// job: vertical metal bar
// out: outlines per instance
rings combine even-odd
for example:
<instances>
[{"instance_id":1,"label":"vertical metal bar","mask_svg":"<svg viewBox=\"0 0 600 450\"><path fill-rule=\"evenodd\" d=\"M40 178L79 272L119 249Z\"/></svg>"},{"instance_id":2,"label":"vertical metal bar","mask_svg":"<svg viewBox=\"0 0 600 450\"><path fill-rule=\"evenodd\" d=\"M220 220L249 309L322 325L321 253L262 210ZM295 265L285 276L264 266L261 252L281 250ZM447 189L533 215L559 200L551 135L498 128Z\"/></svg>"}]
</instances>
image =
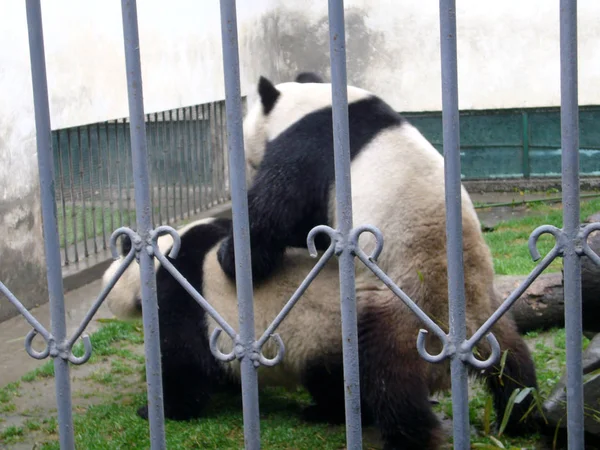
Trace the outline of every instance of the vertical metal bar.
<instances>
[{"instance_id":1,"label":"vertical metal bar","mask_svg":"<svg viewBox=\"0 0 600 450\"><path fill-rule=\"evenodd\" d=\"M96 123L96 139L98 151L98 168L99 180L101 199L101 217L102 229L103 249L106 250L107 248L106 230L105 209L104 186L103 160L102 156L103 152L101 151L100 142L100 125ZM107 142L107 149L108 147L108 140Z\"/></svg>"},{"instance_id":2,"label":"vertical metal bar","mask_svg":"<svg viewBox=\"0 0 600 450\"><path fill-rule=\"evenodd\" d=\"M93 183L93 166L94 168L93 159L93 150L91 142L91 127L86 125L87 139L88 155L89 175L90 195L92 219L92 229L93 235L94 253L97 254L98 252L97 238L96 215L96 210L97 208L95 195L95 191Z\"/></svg>"},{"instance_id":3,"label":"vertical metal bar","mask_svg":"<svg viewBox=\"0 0 600 450\"><path fill-rule=\"evenodd\" d=\"M111 174L110 137L109 124L108 120L105 124L106 149L107 167L107 179L109 203L110 223L110 234L116 229L114 222L115 219L113 193L114 189ZM117 200L117 206L120 219L118 223L118 227L123 226L121 200L121 191L119 177L121 162L119 158L118 131L118 123L115 123L115 138L116 160L114 165L118 182L119 196Z\"/></svg>"},{"instance_id":4,"label":"vertical metal bar","mask_svg":"<svg viewBox=\"0 0 600 450\"><path fill-rule=\"evenodd\" d=\"M170 223L169 200L169 184L170 162L170 148L169 143L170 141L168 137L171 118L169 113L169 125L167 125L167 112L163 112L163 161L165 177L165 193L166 215L166 223L169 224Z\"/></svg>"},{"instance_id":5,"label":"vertical metal bar","mask_svg":"<svg viewBox=\"0 0 600 450\"><path fill-rule=\"evenodd\" d=\"M59 178L61 196L61 200L63 223L63 241L64 249L65 265L69 264L68 246L67 233L67 218L66 207L65 194L64 183L63 164L63 160L61 144L61 133L60 129L57 133L57 142L59 162Z\"/></svg>"},{"instance_id":6,"label":"vertical metal bar","mask_svg":"<svg viewBox=\"0 0 600 450\"><path fill-rule=\"evenodd\" d=\"M209 157L210 182L208 186L210 190L210 206L214 206L216 204L215 181L215 175L214 171L215 163L214 164L215 156L215 151L216 143L213 138L215 132L216 124L215 103L211 102L209 105L209 116L210 120L209 122L208 137L209 149L210 147Z\"/></svg>"},{"instance_id":7,"label":"vertical metal bar","mask_svg":"<svg viewBox=\"0 0 600 450\"><path fill-rule=\"evenodd\" d=\"M74 187L74 172L72 155L71 144L71 133L72 129L67 129L67 152L69 163L69 178L71 198L71 214L73 237L73 242L74 260L76 263L79 259L77 244L78 241L77 236L77 212L76 199Z\"/></svg>"},{"instance_id":8,"label":"vertical metal bar","mask_svg":"<svg viewBox=\"0 0 600 450\"><path fill-rule=\"evenodd\" d=\"M243 137L237 25L236 0L221 0L220 4L223 63L227 111L227 127L231 172L231 180L233 195L232 203L234 236L234 252L235 256L240 335L241 344L247 351L241 362L242 390L245 449L250 450L260 449L260 431L258 385L257 371L249 354L255 341L254 326L253 291L249 234L248 202L246 184L246 174Z\"/></svg>"},{"instance_id":9,"label":"vertical metal bar","mask_svg":"<svg viewBox=\"0 0 600 450\"><path fill-rule=\"evenodd\" d=\"M221 182L220 173L220 157L222 153L221 131L223 126L220 112L221 106L221 102L214 102L214 133L215 143L213 157L213 171L214 177L212 181L212 185L214 193L214 204L220 204L220 186Z\"/></svg>"},{"instance_id":10,"label":"vertical metal bar","mask_svg":"<svg viewBox=\"0 0 600 450\"><path fill-rule=\"evenodd\" d=\"M462 216L461 203L461 166L460 161L457 57L456 14L455 0L440 0L441 67L442 77L442 111L443 133L443 150L445 162L445 192L446 216L447 260L453 262L448 267L449 323L450 337L456 349L466 340L466 313L463 258ZM469 448L468 379L467 367L456 352L451 361L452 397L454 440L454 449L465 450Z\"/></svg>"},{"instance_id":11,"label":"vertical metal bar","mask_svg":"<svg viewBox=\"0 0 600 450\"><path fill-rule=\"evenodd\" d=\"M215 156L217 169L216 173L217 177L217 181L215 185L216 189L217 199L217 204L220 204L222 201L222 188L223 182L222 175L223 177L222 166L222 159L224 156L224 147L223 130L224 126L223 119L223 112L224 102L220 101L216 103L216 115L218 120L217 135L217 152Z\"/></svg>"},{"instance_id":12,"label":"vertical metal bar","mask_svg":"<svg viewBox=\"0 0 600 450\"><path fill-rule=\"evenodd\" d=\"M185 181L186 212L188 219L191 215L190 196L189 187L190 189L189 178L190 161L188 160L189 156L189 144L190 146L189 138L187 134L188 128L186 115L187 111L187 108L182 108L182 123L181 121L182 139L181 138L182 146L181 153L182 163L183 167L182 168ZM184 180L182 179L182 185Z\"/></svg>"},{"instance_id":13,"label":"vertical metal bar","mask_svg":"<svg viewBox=\"0 0 600 450\"><path fill-rule=\"evenodd\" d=\"M136 0L121 0L128 93L132 161L135 193L137 232L144 243L149 243L152 229L152 218L149 206L149 185L142 82ZM145 251L147 245L143 245L144 250L139 253L141 284L143 321L145 342L146 370L148 397L148 408L151 450L166 449L164 418L158 312L153 257Z\"/></svg>"},{"instance_id":14,"label":"vertical metal bar","mask_svg":"<svg viewBox=\"0 0 600 450\"><path fill-rule=\"evenodd\" d=\"M162 225L163 224L162 213L162 193L160 175L160 160L161 150L159 130L159 124L158 113L155 113L155 120L154 139L156 166L156 180L158 216L158 223Z\"/></svg>"},{"instance_id":15,"label":"vertical metal bar","mask_svg":"<svg viewBox=\"0 0 600 450\"><path fill-rule=\"evenodd\" d=\"M184 163L182 151L184 146L183 141L183 135L180 136L179 130L182 122L180 115L181 109L178 108L176 111L176 121L174 133L175 139L175 145L176 157L178 162L179 172L178 182L179 186L179 193L180 215L180 220L183 220L184 214L184 204L183 183L184 185L183 166Z\"/></svg>"},{"instance_id":16,"label":"vertical metal bar","mask_svg":"<svg viewBox=\"0 0 600 450\"><path fill-rule=\"evenodd\" d=\"M165 199L166 212L164 222L161 218L161 224L169 223L168 194L168 184L167 165L166 161L167 155L166 132L166 112L161 113L160 137L159 139L161 151L161 155L162 169L164 177ZM161 195L162 198L162 192Z\"/></svg>"},{"instance_id":17,"label":"vertical metal bar","mask_svg":"<svg viewBox=\"0 0 600 450\"><path fill-rule=\"evenodd\" d=\"M88 238L87 233L87 210L85 201L84 182L84 170L82 149L81 140L81 127L77 127L77 138L79 154L79 173L80 191L82 206L82 226L83 238L84 256L87 257L89 256L87 241Z\"/></svg>"},{"instance_id":18,"label":"vertical metal bar","mask_svg":"<svg viewBox=\"0 0 600 450\"><path fill-rule=\"evenodd\" d=\"M198 117L198 106L196 105L190 108L190 128L191 126L190 134L192 143L190 146L190 152L192 164L191 172L192 174L192 183L194 198L194 215L200 210L199 204L200 198L200 192L197 193L199 173L198 154L197 150L198 148L198 135L197 131Z\"/></svg>"},{"instance_id":19,"label":"vertical metal bar","mask_svg":"<svg viewBox=\"0 0 600 450\"><path fill-rule=\"evenodd\" d=\"M52 334L58 343L63 343L66 338L66 326L59 238L57 224L54 185L54 174L48 93L41 9L40 0L27 0L26 7L35 116L38 166L43 224L43 231L51 318ZM71 404L71 391L68 360L54 356L55 386L58 415L60 449L71 450L75 448Z\"/></svg>"},{"instance_id":20,"label":"vertical metal bar","mask_svg":"<svg viewBox=\"0 0 600 450\"><path fill-rule=\"evenodd\" d=\"M522 162L523 178L530 178L530 168L529 145L529 135L530 131L529 129L528 114L525 110L522 113L522 141L523 149L522 158Z\"/></svg>"},{"instance_id":21,"label":"vertical metal bar","mask_svg":"<svg viewBox=\"0 0 600 450\"><path fill-rule=\"evenodd\" d=\"M344 18L344 0L329 0L328 5L332 91L332 106L335 170L336 204L339 231L346 245L339 257L340 296L342 320L344 383L346 420L346 447L350 450L362 449L362 434L359 373L358 340L355 281L355 264L354 257L348 244L348 237L353 225L350 168L349 129L348 114L345 27Z\"/></svg>"},{"instance_id":22,"label":"vertical metal bar","mask_svg":"<svg viewBox=\"0 0 600 450\"><path fill-rule=\"evenodd\" d=\"M197 173L196 151L195 151L197 143L195 130L194 111L194 107L192 106L188 108L189 115L186 124L188 139L188 145L189 165L188 167L192 192L192 214L197 213L196 184L195 184Z\"/></svg>"},{"instance_id":23,"label":"vertical metal bar","mask_svg":"<svg viewBox=\"0 0 600 450\"><path fill-rule=\"evenodd\" d=\"M200 147L199 145L200 168L200 180L201 200L202 210L207 209L206 188L206 152L207 148L205 127L206 117L207 116L205 105L200 105L201 115L201 122L199 119Z\"/></svg>"},{"instance_id":24,"label":"vertical metal bar","mask_svg":"<svg viewBox=\"0 0 600 450\"><path fill-rule=\"evenodd\" d=\"M175 122L173 118L174 110L169 110L169 135L170 139L169 139L171 146L169 150L169 159L170 163L169 168L169 176L173 176L172 175L171 171L173 167L173 161L175 161L175 167L177 166L177 162L176 157L177 148L175 128L175 123L177 117L175 113ZM173 205L173 220L177 222L177 188L176 190L177 177L173 177L172 185Z\"/></svg>"},{"instance_id":25,"label":"vertical metal bar","mask_svg":"<svg viewBox=\"0 0 600 450\"><path fill-rule=\"evenodd\" d=\"M122 119L124 140L123 147L125 158L125 163L123 167L124 171L125 185L126 205L127 209L126 214L127 221L126 225L130 227L135 223L133 220L131 212L132 210L131 199L131 188L132 184L129 179L133 174L129 172L129 168L133 163L133 159L131 156L131 150L132 146L130 138L131 128L131 119L129 119L129 133L127 132L128 122L126 118ZM135 199L133 208L135 208Z\"/></svg>"},{"instance_id":26,"label":"vertical metal bar","mask_svg":"<svg viewBox=\"0 0 600 450\"><path fill-rule=\"evenodd\" d=\"M215 191L215 203L217 206L220 202L220 187L221 183L220 164L220 160L222 153L222 146L221 131L223 126L222 121L221 112L222 103L218 101L214 103L215 109L214 111L215 115L215 122L216 126L215 131L215 141L214 166L214 170L215 178L213 186Z\"/></svg>"},{"instance_id":27,"label":"vertical metal bar","mask_svg":"<svg viewBox=\"0 0 600 450\"><path fill-rule=\"evenodd\" d=\"M561 125L563 214L564 232L566 236L564 256L564 287L567 371L567 415L568 443L569 449L584 449L584 411L582 369L582 345L581 262L577 249L580 224L579 147L578 83L577 20L577 0L560 0L560 45L561 77Z\"/></svg>"},{"instance_id":28,"label":"vertical metal bar","mask_svg":"<svg viewBox=\"0 0 600 450\"><path fill-rule=\"evenodd\" d=\"M145 122L147 125L147 131L150 135L152 144L151 144L149 153L148 162L148 169L150 180L149 179L150 187L150 204L152 220L152 224L156 223L155 216L155 191L153 171L153 160L155 159L156 149L156 142L154 138L153 128L152 127L156 125L156 121L152 122L152 115L148 113L145 117Z\"/></svg>"},{"instance_id":29,"label":"vertical metal bar","mask_svg":"<svg viewBox=\"0 0 600 450\"><path fill-rule=\"evenodd\" d=\"M226 184L225 177L226 173L225 169L226 165L225 161L226 157L227 140L226 135L226 131L225 126L223 126L226 122L225 118L224 103L221 103L221 118L222 122L221 133L221 138L222 146L221 144L220 163L220 170L221 180L219 192L220 198L220 203L223 203L225 200L225 188Z\"/></svg>"}]
</instances>

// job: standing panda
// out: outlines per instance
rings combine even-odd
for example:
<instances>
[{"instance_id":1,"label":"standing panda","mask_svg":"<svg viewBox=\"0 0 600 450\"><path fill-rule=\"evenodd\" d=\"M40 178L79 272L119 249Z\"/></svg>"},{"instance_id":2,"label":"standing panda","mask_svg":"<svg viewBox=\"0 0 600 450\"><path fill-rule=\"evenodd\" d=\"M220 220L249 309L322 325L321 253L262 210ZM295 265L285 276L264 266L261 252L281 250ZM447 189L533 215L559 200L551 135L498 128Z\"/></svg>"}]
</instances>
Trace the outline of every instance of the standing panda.
<instances>
[{"instance_id":1,"label":"standing panda","mask_svg":"<svg viewBox=\"0 0 600 450\"><path fill-rule=\"evenodd\" d=\"M384 247L377 261L378 266L445 331L449 329L445 215L444 160L438 151L407 121L381 99L366 90L347 86L353 217L353 225L373 224L384 236ZM250 109L244 121L244 137L248 178L248 199L252 272L255 285L269 284L285 266L282 261L290 247L306 247L306 238L312 228L323 223L337 229L334 181L334 163L331 84L323 83L319 76L304 72L295 81L276 85L262 76L258 84L258 100ZM388 384L381 385L382 371L389 370L389 377L400 380L415 400L447 383L448 373L420 359L415 347L420 321L358 260L356 266L356 289L358 301L365 300L359 323L359 333L362 345L361 353L369 363L362 368L362 386L372 393L372 401L381 401L376 409L380 412L394 404L383 401ZM492 257L482 235L479 220L465 187L461 190L465 290L467 309L467 334L471 336L500 305L495 289ZM507 315L492 330L504 351L508 350L505 368L517 382L509 389L495 375L500 367L490 368L484 373L493 392L496 409L502 412L514 387L537 387L534 365L526 345L516 331L515 323ZM435 436L438 424L427 405L414 403L414 410L400 414L392 409L379 417L380 425L393 434L400 428L413 437L398 438L400 442L430 442L415 436ZM232 281L235 275L233 234L231 230L217 251L219 265ZM377 246L374 236L363 232L358 244L368 255ZM372 364L387 354L397 353L398 344L404 350L397 363ZM442 349L436 337L429 334L426 347ZM325 249L329 238L321 235L316 238L317 249ZM390 340L383 336L392 326L403 331ZM531 396L517 408L515 416L526 411L532 400ZM403 427L387 427L385 420L392 416L395 424L407 420ZM482 342L480 352L489 354L488 344ZM386 320L393 321L382 327L377 327ZM513 430L521 426L515 419Z\"/></svg>"},{"instance_id":2,"label":"standing panda","mask_svg":"<svg viewBox=\"0 0 600 450\"><path fill-rule=\"evenodd\" d=\"M415 347L417 333L422 326L406 306L389 291L380 287L373 275L357 292L361 396L364 425L375 422L388 449L438 449L445 438L429 400L430 393L450 388L448 363L430 364L420 358ZM304 386L312 396L313 404L303 411L306 421L344 422L343 362L339 297L338 261L334 256L324 267L276 331L285 343L285 357L276 367L259 367L259 385ZM209 347L209 339L217 325L162 265L156 263L156 272L165 415L168 419L185 420L200 417L213 392L223 389L240 388L240 361L225 363L214 358ZM238 313L235 282L223 271L218 261L217 252L231 230L231 221L207 219L189 225L180 231L181 247L177 258L169 260L177 269L210 303L228 323L237 329ZM254 287L255 332L257 337L264 332L314 266L315 262L305 249L287 248L280 261L280 267L266 280ZM512 322L504 317L493 330L502 348L509 351L502 378L495 371L474 372L485 379L494 397L497 412L501 416L511 393L516 386L535 386L535 374L529 355ZM141 316L139 269L135 260L117 282L107 297L108 307L119 319ZM469 299L468 321L471 330L493 311L491 291L486 295ZM420 304L429 313L437 312L442 321L447 320L447 305L440 299L421 299ZM524 425L518 422L528 406L525 402L514 407L507 431L517 431ZM222 333L217 344L221 352L229 353L233 346L230 338ZM172 245L171 236L161 236L157 244L166 256ZM264 356L271 358L276 355L276 346L270 339L263 348ZM103 279L105 286L122 261L117 260L107 270ZM485 357L490 349L482 344L478 349ZM147 406L137 412L147 418ZM482 293L480 287L474 286L470 289ZM427 348L434 348L437 342L431 342Z\"/></svg>"}]
</instances>

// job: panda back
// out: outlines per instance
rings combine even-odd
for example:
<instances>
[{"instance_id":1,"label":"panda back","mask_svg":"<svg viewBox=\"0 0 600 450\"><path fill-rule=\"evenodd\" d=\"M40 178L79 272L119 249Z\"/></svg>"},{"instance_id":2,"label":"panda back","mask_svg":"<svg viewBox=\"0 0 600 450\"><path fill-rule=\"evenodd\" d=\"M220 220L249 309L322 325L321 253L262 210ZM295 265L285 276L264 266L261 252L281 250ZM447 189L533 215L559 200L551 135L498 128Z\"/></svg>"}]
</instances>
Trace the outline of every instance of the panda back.
<instances>
[{"instance_id":1,"label":"panda back","mask_svg":"<svg viewBox=\"0 0 600 450\"><path fill-rule=\"evenodd\" d=\"M337 260L333 257L326 265L307 289L275 332L279 334L285 344L285 354L283 362L274 367L260 367L259 372L260 384L291 386L299 385L306 367L332 353L341 353L341 324L338 270ZM277 316L318 261L316 258L310 257L306 249L288 249L281 267L266 281L254 287L254 305L255 333L257 340ZM203 270L204 274L203 292L207 300L234 329L239 330L238 317L238 308L235 283L230 280L222 270L216 258L217 245L206 257ZM223 332L218 342L219 349L224 353L229 353L233 347L232 340ZM263 348L264 357L273 358L277 352L277 347L273 340L269 339ZM240 376L239 362L235 360L230 363L224 363L224 367L236 377ZM213 319L209 317L207 330L209 337L218 325Z\"/></svg>"}]
</instances>

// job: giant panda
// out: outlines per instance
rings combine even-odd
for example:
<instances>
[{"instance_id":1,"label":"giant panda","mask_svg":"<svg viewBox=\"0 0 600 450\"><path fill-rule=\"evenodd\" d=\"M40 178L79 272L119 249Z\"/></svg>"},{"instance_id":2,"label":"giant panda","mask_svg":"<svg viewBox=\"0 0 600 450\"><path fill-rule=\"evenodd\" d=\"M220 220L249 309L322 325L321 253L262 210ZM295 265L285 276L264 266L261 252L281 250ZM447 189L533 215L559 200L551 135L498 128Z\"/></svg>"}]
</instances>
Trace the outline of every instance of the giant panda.
<instances>
[{"instance_id":1,"label":"giant panda","mask_svg":"<svg viewBox=\"0 0 600 450\"><path fill-rule=\"evenodd\" d=\"M363 424L376 423L387 449L438 449L445 437L429 399L432 393L450 388L449 363L431 364L421 359L416 350L416 336L422 325L403 303L371 277L357 292L360 384ZM276 385L292 388L304 385L314 402L302 412L305 420L341 423L345 420L339 279L337 258L332 257L276 331L285 343L285 356L276 367L259 367L259 386ZM209 339L217 325L162 265L156 263L156 273L165 416L169 419L184 420L201 417L213 392L233 389L239 393L240 371L239 361L221 362L214 357L209 348ZM179 255L170 261L209 302L230 325L238 329L236 286L218 263L217 252L232 227L227 219L206 219L189 225L179 231L181 242ZM317 262L303 248L287 248L281 259L279 268L268 278L254 287L255 334L259 338ZM496 409L501 418L511 392L518 386L535 386L535 373L526 348L510 319L502 318L494 330L502 349L509 351L502 377L495 371L474 371L475 375L485 378L494 398ZM117 317L125 319L141 315L139 268L134 260L107 296L108 307ZM470 286L469 305L468 316L469 332L493 311L491 286ZM443 321L447 321L447 306L441 298L417 298L418 290L410 290L425 311ZM528 403L516 404L506 431L519 431L519 420ZM222 332L217 346L224 354L232 351L232 341ZM169 235L159 238L159 249L167 256L173 240ZM118 258L107 270L103 278L105 286L122 262ZM272 358L276 353L276 344L270 339L263 349L264 356ZM478 348L484 358L489 351L485 344ZM428 343L428 350L440 349L434 340ZM137 412L147 418L147 406ZM124 252L130 250L130 245L124 245ZM487 260L483 258L483 274Z\"/></svg>"},{"instance_id":2,"label":"giant panda","mask_svg":"<svg viewBox=\"0 0 600 450\"><path fill-rule=\"evenodd\" d=\"M354 226L373 224L380 230L384 238L383 250L377 261L378 266L442 328L448 330L448 286L446 252L444 165L443 157L420 132L381 98L362 88L347 86L352 198L352 219ZM275 85L265 77L260 77L257 88L258 97L247 113L243 125L246 161L252 273L255 285L270 284L280 270L286 270L282 260L291 247L306 247L306 238L312 228L323 223L337 229L334 181L334 163L331 83L324 83L320 76L304 72L294 81ZM421 323L383 284L364 264L356 261L356 296L366 301L358 329L364 342L372 334L388 344L363 346L362 352L369 352L369 365L363 369L372 373L361 381L376 390L380 379L371 352L394 353L399 341L406 354L400 359L406 367L399 369L400 364L392 364L395 375L415 393L414 398L422 398L421 393L447 383L447 372L418 358L414 343ZM494 273L491 255L482 235L480 223L467 191L461 186L465 293L467 308L467 335L472 335L491 315L499 305L499 297L494 288ZM502 352L508 350L505 369L517 380L516 386L537 387L535 368L527 346L517 332L513 321L508 314L491 330L500 342ZM235 275L233 235L231 230L218 249L218 263L232 281ZM498 365L484 372L492 389L497 411L503 410L512 391L498 387ZM406 420L412 417L419 423L413 430L429 429L425 436L434 436L438 424L423 402ZM385 340L375 326L385 321L382 304L393 304L394 314L387 311L397 321L396 338ZM374 236L363 232L358 245L369 255L377 245ZM321 235L316 242L320 250L329 244L328 237ZM427 345L439 349L438 339L429 334ZM522 413L533 399L531 396L516 409ZM482 343L483 354L488 351L487 343Z\"/></svg>"}]
</instances>

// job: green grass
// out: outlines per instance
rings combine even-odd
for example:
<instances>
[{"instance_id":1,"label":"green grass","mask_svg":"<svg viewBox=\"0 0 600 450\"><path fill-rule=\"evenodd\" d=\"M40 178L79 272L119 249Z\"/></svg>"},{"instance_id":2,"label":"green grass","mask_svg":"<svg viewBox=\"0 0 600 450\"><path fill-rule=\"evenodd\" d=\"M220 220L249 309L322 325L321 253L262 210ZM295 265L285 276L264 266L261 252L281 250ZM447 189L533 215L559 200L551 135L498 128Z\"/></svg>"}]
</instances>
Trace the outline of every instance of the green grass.
<instances>
[{"instance_id":1,"label":"green grass","mask_svg":"<svg viewBox=\"0 0 600 450\"><path fill-rule=\"evenodd\" d=\"M76 447L92 450L99 449L149 449L148 422L139 418L136 411L147 400L144 388L132 394L123 394L117 387L144 378L143 357L120 345L124 342L142 344L142 332L140 323L109 320L100 330L91 336L94 353L89 363L108 358L110 363L107 369L95 372L87 378L110 392L111 398L102 404L90 406L81 413L74 415ZM345 442L345 431L343 426L314 425L304 423L300 418L300 410L311 401L306 391L287 392L282 389L265 389L260 395L261 423L261 437L264 449L341 449ZM185 423L172 421L166 421L167 448L188 449L228 449L243 448L243 425L240 397L221 394L214 397L204 419ZM56 422L52 425L36 422L28 422L24 429L42 431L45 435L41 449L59 449L56 433ZM23 379L36 380L48 371L37 371L35 375L28 375ZM19 436L12 437L0 438L0 443L18 440ZM6 392L6 401L11 398L13 390Z\"/></svg>"},{"instance_id":2,"label":"green grass","mask_svg":"<svg viewBox=\"0 0 600 450\"><path fill-rule=\"evenodd\" d=\"M528 239L533 230L539 226L547 224L562 228L562 204L558 203L551 204L537 203L529 206L528 208L532 214L528 217L509 220L499 223L493 231L484 233L486 241L490 247L494 260L494 267L497 274L512 275L529 274L537 264L532 259L527 246ZM581 220L585 219L592 214L600 211L600 199L592 199L581 202ZM554 238L550 235L542 235L538 241L538 249L542 257L550 251L554 244ZM560 271L563 259L559 257L547 268L545 272L553 272Z\"/></svg>"},{"instance_id":3,"label":"green grass","mask_svg":"<svg viewBox=\"0 0 600 450\"><path fill-rule=\"evenodd\" d=\"M143 357L123 345L130 342L138 346L143 342L141 324L137 322L126 322L107 320L103 327L91 336L94 353L89 363L105 361L105 368L87 377L107 395L104 402L75 409L74 420L76 447L92 450L127 449L149 449L148 422L139 418L135 412L146 400L145 386L141 383L134 392L126 393L120 387L138 383L144 376ZM345 444L345 430L343 426L330 426L323 424L309 424L301 420L300 411L311 402L308 394L302 389L292 392L277 388L266 388L260 394L261 430L262 449L343 449ZM189 422L166 421L165 427L168 448L185 449L243 449L243 423L240 397L220 393L214 398L202 419ZM488 393L476 382L474 393L469 402L469 418L476 433L472 437L473 448L498 448L498 442L506 448L533 448L541 437L534 435L516 439L497 434L493 425L497 418ZM565 363L565 334L563 329L555 329L548 333L528 333L524 338L535 342L533 355L537 370L542 397L546 396L560 377ZM8 427L0 435L0 445L18 442L28 433L36 433L41 450L58 450L57 422L54 416L46 419L28 420L20 427ZM15 383L0 390L0 403L10 403L19 393L22 383ZM451 394L445 393L435 409L452 418ZM584 338L584 347L590 342ZM25 378L34 380L41 376ZM364 448L375 448L368 445Z\"/></svg>"}]
</instances>

